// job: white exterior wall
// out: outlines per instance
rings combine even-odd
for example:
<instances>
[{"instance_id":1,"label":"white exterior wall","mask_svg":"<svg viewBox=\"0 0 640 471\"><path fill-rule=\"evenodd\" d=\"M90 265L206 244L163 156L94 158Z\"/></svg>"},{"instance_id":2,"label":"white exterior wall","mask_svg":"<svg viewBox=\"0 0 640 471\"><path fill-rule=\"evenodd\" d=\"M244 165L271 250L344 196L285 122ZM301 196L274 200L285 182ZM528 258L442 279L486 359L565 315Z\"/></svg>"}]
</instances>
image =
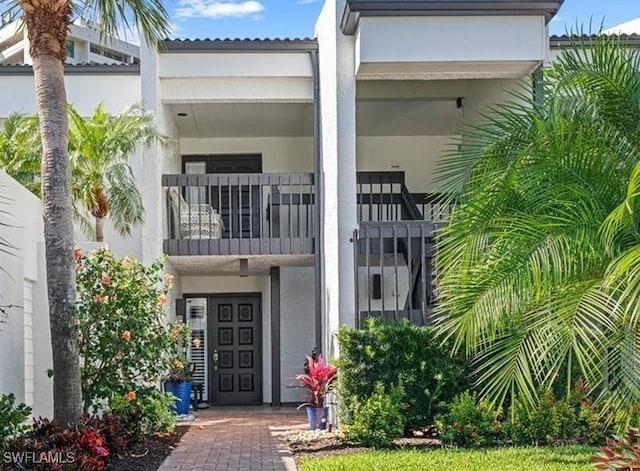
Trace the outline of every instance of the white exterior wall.
<instances>
[{"instance_id":1,"label":"white exterior wall","mask_svg":"<svg viewBox=\"0 0 640 471\"><path fill-rule=\"evenodd\" d=\"M7 311L6 324L0 324L0 393L14 393L19 401L34 406L34 416L50 416L53 410L52 381L46 375L46 370L52 367L49 326L43 239L43 227L40 201L23 187L0 171L0 186L2 195L10 201L3 209L10 213L1 220L12 226L0 228L1 235L16 247L11 255L0 252L0 264L9 274L0 271L0 305L15 305Z\"/></svg>"},{"instance_id":2,"label":"white exterior wall","mask_svg":"<svg viewBox=\"0 0 640 471\"><path fill-rule=\"evenodd\" d=\"M308 400L306 389L297 388L299 384L295 377L303 372L305 356L310 354L315 345L315 306L313 293L315 289L314 267L280 267L281 301L281 402L292 402L301 403Z\"/></svg>"},{"instance_id":3,"label":"white exterior wall","mask_svg":"<svg viewBox=\"0 0 640 471\"><path fill-rule=\"evenodd\" d=\"M338 355L338 347L335 337L340 324L353 326L355 322L355 290L353 280L353 262L351 238L357 222L356 205L356 174L355 81L354 37L344 36L337 26L345 5L345 0L326 2L318 20L317 34L320 45L321 109L324 202L322 259L323 269L323 303L324 317L323 329L325 336L322 351L328 357Z\"/></svg>"},{"instance_id":4,"label":"white exterior wall","mask_svg":"<svg viewBox=\"0 0 640 471\"><path fill-rule=\"evenodd\" d=\"M380 78L385 76L406 79L411 77L428 79L447 78L515 77L530 72L534 66L545 58L547 47L545 19L542 15L526 16L456 16L402 17L360 17L356 38L356 73L363 78Z\"/></svg>"},{"instance_id":5,"label":"white exterior wall","mask_svg":"<svg viewBox=\"0 0 640 471\"><path fill-rule=\"evenodd\" d=\"M265 138L216 138L194 139L180 139L180 154L185 155L228 154L249 153L262 154L263 173L294 173L298 172L302 173L313 172L313 161L314 155L313 138L301 137L269 137Z\"/></svg>"},{"instance_id":6,"label":"white exterior wall","mask_svg":"<svg viewBox=\"0 0 640 471\"><path fill-rule=\"evenodd\" d=\"M140 75L123 75L111 74L107 72L101 75L90 75L86 74L66 75L65 80L68 100L82 116L87 116L92 114L98 104L103 103L107 112L114 114L119 114L132 105L140 101ZM35 102L35 88L33 75L6 75L0 74L0 90L11 90L11 93L2 94L2 100L0 100L0 118L5 117L14 112L19 112L25 114L35 114L37 110Z\"/></svg>"},{"instance_id":7,"label":"white exterior wall","mask_svg":"<svg viewBox=\"0 0 640 471\"><path fill-rule=\"evenodd\" d=\"M536 16L473 16L393 17L365 17L359 19L358 37L359 47L358 66L362 63L443 62L526 61L532 60L541 61L545 56L545 18L541 15ZM417 47L406 47L412 45Z\"/></svg>"}]
</instances>

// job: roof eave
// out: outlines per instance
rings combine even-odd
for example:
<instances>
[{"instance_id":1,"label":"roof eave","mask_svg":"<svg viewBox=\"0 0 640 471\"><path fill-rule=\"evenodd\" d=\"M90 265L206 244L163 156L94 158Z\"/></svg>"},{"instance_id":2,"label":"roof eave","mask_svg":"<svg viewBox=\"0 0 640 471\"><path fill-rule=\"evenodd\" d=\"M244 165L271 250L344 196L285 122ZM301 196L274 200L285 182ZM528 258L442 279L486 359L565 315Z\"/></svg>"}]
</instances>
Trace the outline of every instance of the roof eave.
<instances>
[{"instance_id":1,"label":"roof eave","mask_svg":"<svg viewBox=\"0 0 640 471\"><path fill-rule=\"evenodd\" d=\"M399 1L389 0L347 0L341 21L341 28L344 34L351 35L355 34L360 17L366 16L478 16L495 15L499 16L512 15L544 15L547 23L552 19L563 4L564 0L536 0L524 1L502 0L403 0Z\"/></svg>"},{"instance_id":2,"label":"roof eave","mask_svg":"<svg viewBox=\"0 0 640 471\"><path fill-rule=\"evenodd\" d=\"M166 40L162 41L158 50L159 53L178 53L201 52L309 52L318 50L318 43L316 39L274 40L207 40Z\"/></svg>"},{"instance_id":3,"label":"roof eave","mask_svg":"<svg viewBox=\"0 0 640 471\"><path fill-rule=\"evenodd\" d=\"M559 49L565 47L570 47L576 44L587 46L590 46L592 42L599 38L599 36L593 35L589 36L585 35L582 36L578 35L568 36L570 35L564 35L562 36L552 36L549 41L550 47L552 49ZM605 35L609 38L618 41L623 46L636 47L640 47L640 35L635 34L631 35L617 35Z\"/></svg>"},{"instance_id":4,"label":"roof eave","mask_svg":"<svg viewBox=\"0 0 640 471\"><path fill-rule=\"evenodd\" d=\"M119 65L107 64L65 64L64 75L140 75L140 64L135 64ZM0 65L0 75L33 75L33 66L16 64L17 65Z\"/></svg>"}]
</instances>

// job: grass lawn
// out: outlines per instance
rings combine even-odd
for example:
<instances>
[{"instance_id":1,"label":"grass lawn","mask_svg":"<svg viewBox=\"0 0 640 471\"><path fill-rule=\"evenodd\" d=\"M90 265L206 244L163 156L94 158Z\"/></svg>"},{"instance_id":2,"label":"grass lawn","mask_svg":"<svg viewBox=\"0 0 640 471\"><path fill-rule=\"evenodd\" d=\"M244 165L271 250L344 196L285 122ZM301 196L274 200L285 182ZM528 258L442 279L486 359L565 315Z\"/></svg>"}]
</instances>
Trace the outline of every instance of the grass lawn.
<instances>
[{"instance_id":1,"label":"grass lawn","mask_svg":"<svg viewBox=\"0 0 640 471\"><path fill-rule=\"evenodd\" d=\"M484 470L497 471L563 471L567 470L578 471L592 471L591 457L596 451L594 447L580 446L568 446L553 448L511 448L480 450L449 450L443 449L428 451L373 451L349 455L339 455L305 459L300 467L301 471L364 471L407 470L480 471Z\"/></svg>"}]
</instances>

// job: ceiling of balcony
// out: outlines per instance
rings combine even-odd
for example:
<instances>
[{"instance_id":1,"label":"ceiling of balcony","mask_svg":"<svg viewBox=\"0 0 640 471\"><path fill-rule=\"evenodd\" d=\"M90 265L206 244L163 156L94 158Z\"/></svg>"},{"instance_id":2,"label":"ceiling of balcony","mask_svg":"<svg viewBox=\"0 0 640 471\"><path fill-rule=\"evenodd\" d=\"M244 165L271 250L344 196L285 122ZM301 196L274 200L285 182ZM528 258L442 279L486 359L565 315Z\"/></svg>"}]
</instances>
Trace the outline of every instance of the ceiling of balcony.
<instances>
[{"instance_id":1,"label":"ceiling of balcony","mask_svg":"<svg viewBox=\"0 0 640 471\"><path fill-rule=\"evenodd\" d=\"M313 107L311 103L257 103L219 103L175 104L167 105L176 126L179 138L220 138L265 137L309 137L313 135ZM457 107L455 97L365 97L357 99L356 106L357 136L415 136L448 135L457 133L461 128L463 120L463 110Z\"/></svg>"},{"instance_id":2,"label":"ceiling of balcony","mask_svg":"<svg viewBox=\"0 0 640 471\"><path fill-rule=\"evenodd\" d=\"M180 138L235 137L296 137L311 136L313 132L313 109L311 103L237 103L230 103L170 104L168 108L174 120Z\"/></svg>"}]
</instances>

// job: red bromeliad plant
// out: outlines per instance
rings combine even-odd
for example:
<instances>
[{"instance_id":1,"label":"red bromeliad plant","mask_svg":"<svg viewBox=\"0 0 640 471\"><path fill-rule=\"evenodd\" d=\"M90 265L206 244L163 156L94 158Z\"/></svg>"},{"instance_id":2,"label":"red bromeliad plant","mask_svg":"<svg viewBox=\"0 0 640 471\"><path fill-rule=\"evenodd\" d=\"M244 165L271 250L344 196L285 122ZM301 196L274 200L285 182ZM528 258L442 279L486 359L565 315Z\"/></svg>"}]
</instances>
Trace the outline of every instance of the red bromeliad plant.
<instances>
[{"instance_id":1,"label":"red bromeliad plant","mask_svg":"<svg viewBox=\"0 0 640 471\"><path fill-rule=\"evenodd\" d=\"M308 373L299 375L295 378L301 382L301 384L309 389L311 400L300 405L300 407L309 406L318 408L323 406L326 394L331 389L332 383L337 374L337 368L329 363L325 364L322 355L318 355L316 360L312 357L307 356Z\"/></svg>"}]
</instances>

